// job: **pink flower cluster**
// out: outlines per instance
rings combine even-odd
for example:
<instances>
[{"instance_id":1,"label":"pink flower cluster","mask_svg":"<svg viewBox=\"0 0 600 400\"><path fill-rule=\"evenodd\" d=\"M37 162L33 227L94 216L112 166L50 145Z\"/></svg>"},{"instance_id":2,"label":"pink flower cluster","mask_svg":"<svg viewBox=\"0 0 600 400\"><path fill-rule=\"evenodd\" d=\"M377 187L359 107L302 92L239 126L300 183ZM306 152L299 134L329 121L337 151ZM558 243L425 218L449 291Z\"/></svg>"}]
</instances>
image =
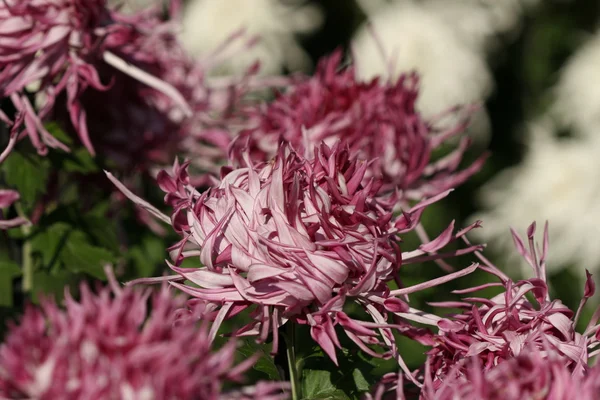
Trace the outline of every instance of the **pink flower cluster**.
<instances>
[{"instance_id":1,"label":"pink flower cluster","mask_svg":"<svg viewBox=\"0 0 600 400\"><path fill-rule=\"evenodd\" d=\"M0 96L10 98L18 113L13 120L1 113L0 119L13 126L8 146L0 156L0 163L6 158L19 139L28 136L39 154L46 154L48 147L69 151L68 147L53 136L44 125L46 120L58 121L63 128L79 138L93 156L97 149L110 158L123 170L145 170L150 166L169 163L177 153L186 151L204 158L214 158L213 162L204 161L206 168L214 172L214 164L225 158L230 132L224 126L236 123L235 106L250 85L258 82L230 80L221 81L214 85L208 83L205 74L219 62L220 54L232 40L242 40L239 34L233 36L211 56L199 62L193 61L185 52L176 38L176 14L173 21L163 21L161 7L154 7L130 16L108 8L105 0L27 0L21 1L7 0L0 3ZM173 14L178 2L174 0Z\"/></svg>"},{"instance_id":2,"label":"pink flower cluster","mask_svg":"<svg viewBox=\"0 0 600 400\"><path fill-rule=\"evenodd\" d=\"M81 284L81 300L77 303L66 290L65 311L48 299L43 300L40 307L28 306L18 325L12 323L4 343L0 347L0 398L73 399L258 399L276 400L286 398L285 384L263 382L236 392L222 392L225 383L241 383L244 373L256 361L252 357L234 366L236 343L232 340L220 349L213 349L206 325L197 326L196 321L189 318L178 318L178 310L186 299L173 296L165 286L158 292L119 287L110 269L106 269L111 285L95 294L85 284Z\"/></svg>"},{"instance_id":3,"label":"pink flower cluster","mask_svg":"<svg viewBox=\"0 0 600 400\"><path fill-rule=\"evenodd\" d=\"M576 332L575 327L581 310L589 298L594 294L595 286L589 272L583 297L576 315L559 300L552 300L549 295L545 265L548 248L548 231L545 227L543 244L539 255L534 244L535 223L528 228L529 250L513 230L513 237L518 251L530 265L535 273L533 278L514 282L483 257L484 269L499 278L500 282L459 291L459 293L471 293L486 287L501 286L503 291L490 299L475 297L466 298L464 302L439 304L443 306L463 308L464 312L438 322L439 333L433 337L434 347L429 353L428 361L431 365L434 384L442 380L455 363L468 357L477 356L486 369L518 356L527 345L542 350L548 344L567 360L566 365L569 369L581 371L585 369L589 359L598 353L592 350L598 345L598 319L596 315L583 333Z\"/></svg>"},{"instance_id":4,"label":"pink flower cluster","mask_svg":"<svg viewBox=\"0 0 600 400\"><path fill-rule=\"evenodd\" d=\"M476 357L463 360L465 365L463 374L454 369L440 387L435 389L431 382L427 382L421 396L422 400L443 400L460 399L473 400L477 399L486 400L509 400L532 399L567 400L575 398L583 400L592 400L597 398L600 391L600 368L596 366L584 372L573 372L568 366L570 361L560 354L549 348L544 351L527 347L518 355L490 369L482 365L480 359Z\"/></svg>"},{"instance_id":5,"label":"pink flower cluster","mask_svg":"<svg viewBox=\"0 0 600 400\"><path fill-rule=\"evenodd\" d=\"M435 121L424 121L416 109L419 79L416 73L401 75L396 82L382 81L378 78L366 83L356 78L354 66L342 67L342 52L338 50L320 62L314 75L290 85L270 103L248 110L250 127L242 131L233 144L230 151L233 160L241 164L245 148L249 149L252 160L267 161L275 155L280 141L289 142L298 152L311 151L323 141L330 146L338 140L348 145L351 153L370 162L365 173L365 180L374 177L382 181L384 191L398 190L402 199L417 200L436 195L461 184L480 169L485 159L485 155L462 171L458 170L460 161L469 144L469 138L463 136L457 148L441 159L434 161L432 155L434 151L465 130L473 107L448 111L463 114L461 123L451 129L441 130L435 127Z\"/></svg>"},{"instance_id":6,"label":"pink flower cluster","mask_svg":"<svg viewBox=\"0 0 600 400\"><path fill-rule=\"evenodd\" d=\"M476 246L438 254L447 244L463 236L477 224L455 233L453 223L435 239L412 251L400 252L397 235L414 229L424 208L447 193L424 201L394 218L389 198L382 202L379 193L382 184L373 178L364 179L370 162L357 160L346 146L338 142L331 147L323 143L312 151L313 156L303 155L287 144L282 144L275 158L267 162L253 162L246 152L244 166L223 169L220 184L200 194L190 183L186 165L175 164L172 175L162 172L158 177L159 186L166 192L165 201L174 209L170 222L183 239L170 249L175 264L169 266L181 276L167 278L172 284L203 302L204 318L214 320L211 335L215 335L222 322L249 308L253 321L234 334L238 336L255 335L263 342L272 331L274 352L278 346L278 327L290 322L309 325L312 337L336 363L335 349L341 347L335 328L339 327L364 351L372 356L395 357L404 365L396 347L393 330L408 333L416 330L403 320L421 321L421 317L410 308L403 297L413 292L437 285L470 273L476 269L476 265L412 287L390 290L387 283L395 282L402 287L398 272L402 265L467 253L481 248ZM342 309L350 301L360 304L371 318L370 322L352 319ZM170 221L154 208L125 189L128 196L163 220ZM178 266L186 258L196 258L203 266L189 269ZM373 348L374 344L388 349L380 355ZM174 281L189 280L193 285L184 285ZM123 191L123 186L109 175Z\"/></svg>"},{"instance_id":7,"label":"pink flower cluster","mask_svg":"<svg viewBox=\"0 0 600 400\"><path fill-rule=\"evenodd\" d=\"M582 334L575 330L581 311L595 291L595 284L588 272L583 297L575 314L558 300L552 300L549 295L545 264L548 251L548 227L546 223L541 249L534 241L536 226L534 222L527 230L528 248L516 232L512 232L516 248L533 270L535 277L514 282L482 255L476 252L482 263L480 268L501 281L454 292L465 294L492 287L502 287L502 292L491 298L469 297L461 301L430 303L437 306L464 309L464 311L448 318L430 317L431 324L437 326L438 332L429 337L423 336L423 342L432 347L428 354L425 369L418 379L423 385L421 399L510 399L533 398L558 400L574 398L589 399L596 398L600 383L600 369L588 365L599 353L600 335L600 306L596 311ZM404 397L401 376L392 374L383 380L373 398L382 399L386 390L396 391L396 396Z\"/></svg>"}]
</instances>

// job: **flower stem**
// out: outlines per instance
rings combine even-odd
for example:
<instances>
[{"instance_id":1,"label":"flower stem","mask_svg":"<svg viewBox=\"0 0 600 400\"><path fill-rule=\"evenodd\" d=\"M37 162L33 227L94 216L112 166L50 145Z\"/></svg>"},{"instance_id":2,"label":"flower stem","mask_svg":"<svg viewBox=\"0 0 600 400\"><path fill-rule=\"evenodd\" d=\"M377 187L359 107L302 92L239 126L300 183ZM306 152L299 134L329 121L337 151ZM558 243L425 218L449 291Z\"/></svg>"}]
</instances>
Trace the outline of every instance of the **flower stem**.
<instances>
[{"instance_id":1,"label":"flower stem","mask_svg":"<svg viewBox=\"0 0 600 400\"><path fill-rule=\"evenodd\" d=\"M291 384L292 400L300 400L300 389L299 384L297 367L295 349L295 331L296 327L294 323L289 320L287 324L287 329L286 342L288 363L290 382Z\"/></svg>"},{"instance_id":2,"label":"flower stem","mask_svg":"<svg viewBox=\"0 0 600 400\"><path fill-rule=\"evenodd\" d=\"M23 275L22 284L22 289L25 294L32 290L33 286L33 270L32 247L31 241L29 237L31 232L31 228L30 224L25 224L21 226L21 230L25 237L25 240L22 249L22 271ZM24 212L21 204L17 203L15 206L17 213L20 217L26 217Z\"/></svg>"}]
</instances>

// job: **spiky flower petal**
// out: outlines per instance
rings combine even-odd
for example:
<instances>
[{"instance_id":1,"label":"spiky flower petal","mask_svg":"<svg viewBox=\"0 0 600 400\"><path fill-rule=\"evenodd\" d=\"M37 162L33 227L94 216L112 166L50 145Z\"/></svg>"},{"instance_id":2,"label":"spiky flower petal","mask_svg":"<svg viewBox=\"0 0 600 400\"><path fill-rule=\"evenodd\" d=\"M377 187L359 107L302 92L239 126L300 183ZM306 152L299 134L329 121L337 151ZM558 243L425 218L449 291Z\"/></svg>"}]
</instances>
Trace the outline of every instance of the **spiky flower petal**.
<instances>
[{"instance_id":1,"label":"spiky flower petal","mask_svg":"<svg viewBox=\"0 0 600 400\"><path fill-rule=\"evenodd\" d=\"M107 269L111 285L94 294L85 283L81 285L81 301L75 301L66 290L66 310L59 308L54 301L45 298L40 307L28 306L18 325L10 324L5 343L0 346L0 398L72 399L208 399L228 398L283 399L280 383L264 384L240 392L224 394L222 390L225 382L242 382L244 372L255 360L249 359L236 366L233 361L237 345L232 341L219 350L213 349L208 336L208 329L205 324L198 328L195 320L180 318L176 320L178 310L186 299L172 297L166 286L157 292L120 288L111 272ZM148 306L149 298L152 308L151 313Z\"/></svg>"},{"instance_id":2,"label":"spiky flower petal","mask_svg":"<svg viewBox=\"0 0 600 400\"><path fill-rule=\"evenodd\" d=\"M436 253L450 242L464 235L471 227L455 233L453 223L436 239L402 255L395 235L414 229L424 207L441 197L429 199L404 212L396 221L392 220L392 205L378 200L379 183L373 179L364 184L368 162L358 161L351 156L347 147L337 143L330 147L324 144L314 150L314 157L305 157L283 143L274 160L254 164L246 154L243 168L225 168L219 185L201 194L190 185L185 165L175 164L172 175L165 172L158 175L159 186L167 193L165 201L173 207L171 222L175 230L181 234L182 240L170 249L174 264L170 266L181 277L167 277L172 284L207 304L201 307L215 322L211 331L214 336L221 322L249 308L253 321L237 331L236 335L256 335L263 342L272 331L274 352L278 346L278 328L289 322L309 325L312 337L336 363L336 348L341 348L335 327L339 326L364 351L375 356L395 356L402 362L396 348L392 330L408 333L414 330L405 320L421 320L402 298L408 294L443 283L472 272L477 265L415 286L391 291L387 284L394 281L402 288L398 272L402 264L445 257L450 254ZM342 309L350 300L359 303L371 317L370 321L352 319ZM194 257L204 265L198 268L180 268L180 262ZM133 200L153 213L157 210L130 192L124 192ZM373 350L372 345L382 345L386 350L383 355ZM188 279L194 285L186 285L174 281ZM473 251L477 246L464 250Z\"/></svg>"},{"instance_id":3,"label":"spiky flower petal","mask_svg":"<svg viewBox=\"0 0 600 400\"><path fill-rule=\"evenodd\" d=\"M386 192L397 188L404 199L417 200L436 195L461 184L481 167L485 156L463 170L459 170L459 165L469 142L464 136L458 147L446 157L434 161L433 153L449 139L462 133L468 121L469 112L451 109L451 113L462 114L462 121L452 129L439 131L433 122L425 121L414 107L419 93L419 80L416 74L401 75L396 82L374 79L366 83L356 79L354 66L342 68L342 51L337 51L321 61L314 75L289 86L286 91L269 104L251 109L251 128L242 131L232 148L232 158L241 162L244 147L249 149L253 160L268 160L274 155L280 140L288 141L299 151L312 151L313 147L323 141L330 145L339 140L350 147L350 152L370 161L365 173L365 182L372 177L381 178Z\"/></svg>"},{"instance_id":4,"label":"spiky flower petal","mask_svg":"<svg viewBox=\"0 0 600 400\"><path fill-rule=\"evenodd\" d=\"M585 370L588 361L599 352L594 348L598 345L598 322L600 311L596 312L583 333L576 332L575 328L581 309L594 292L595 286L588 272L583 298L576 314L558 300L552 300L549 295L545 266L548 248L548 232L546 224L541 252L534 245L535 222L527 230L529 250L513 230L513 237L517 250L533 269L535 277L514 282L481 255L479 255L484 264L480 266L501 281L459 291L457 293L471 293L486 287L502 287L502 292L490 299L475 297L470 297L461 302L441 303L440 306L464 308L463 312L437 322L439 333L433 337L434 345L428 356L434 386L438 387L455 367L469 357L478 357L486 370L518 356L526 347L534 347L542 351L548 346L565 358L564 364L570 371L579 372Z\"/></svg>"}]
</instances>

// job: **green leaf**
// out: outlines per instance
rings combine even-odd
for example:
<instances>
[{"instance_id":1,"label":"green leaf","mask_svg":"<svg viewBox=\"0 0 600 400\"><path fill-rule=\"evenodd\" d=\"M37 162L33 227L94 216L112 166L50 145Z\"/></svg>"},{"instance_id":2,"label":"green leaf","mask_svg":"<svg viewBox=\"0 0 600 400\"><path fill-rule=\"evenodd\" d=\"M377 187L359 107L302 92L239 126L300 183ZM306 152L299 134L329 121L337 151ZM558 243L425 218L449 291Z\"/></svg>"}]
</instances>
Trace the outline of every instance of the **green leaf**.
<instances>
[{"instance_id":1,"label":"green leaf","mask_svg":"<svg viewBox=\"0 0 600 400\"><path fill-rule=\"evenodd\" d=\"M302 375L302 392L305 400L314 399L346 400L352 399L340 389L338 389L334 383L337 379L333 379L331 371L304 369Z\"/></svg>"},{"instance_id":2,"label":"green leaf","mask_svg":"<svg viewBox=\"0 0 600 400\"><path fill-rule=\"evenodd\" d=\"M34 258L38 258L43 268L50 269L60 260L60 253L69 234L72 229L71 226L65 223L60 222L52 225L44 229L43 228L34 234L31 239L31 245Z\"/></svg>"},{"instance_id":3,"label":"green leaf","mask_svg":"<svg viewBox=\"0 0 600 400\"><path fill-rule=\"evenodd\" d=\"M356 387L359 391L364 392L368 392L370 389L370 385L363 373L362 369L358 368L355 368L352 372L353 379Z\"/></svg>"},{"instance_id":4,"label":"green leaf","mask_svg":"<svg viewBox=\"0 0 600 400\"><path fill-rule=\"evenodd\" d=\"M54 298L58 302L63 300L65 287L69 286L72 292L77 289L76 284L81 278L66 270L61 270L52 272L40 271L34 272L33 283L34 290L32 294L32 301L39 304L41 295L50 296Z\"/></svg>"},{"instance_id":5,"label":"green leaf","mask_svg":"<svg viewBox=\"0 0 600 400\"><path fill-rule=\"evenodd\" d=\"M17 264L9 261L0 261L0 307L13 307L13 282L15 278L21 275L21 270Z\"/></svg>"},{"instance_id":6,"label":"green leaf","mask_svg":"<svg viewBox=\"0 0 600 400\"><path fill-rule=\"evenodd\" d=\"M21 200L28 206L32 206L37 197L41 194L45 193L49 169L49 161L37 155L31 154L26 155L14 150L2 165L5 180L8 186L18 190L21 196Z\"/></svg>"},{"instance_id":7,"label":"green leaf","mask_svg":"<svg viewBox=\"0 0 600 400\"><path fill-rule=\"evenodd\" d=\"M120 244L117 234L117 228L115 223L109 219L91 214L86 214L82 219L83 230L93 238L96 243L100 246L111 250L118 253Z\"/></svg>"},{"instance_id":8,"label":"green leaf","mask_svg":"<svg viewBox=\"0 0 600 400\"><path fill-rule=\"evenodd\" d=\"M67 153L63 152L54 152L49 155L57 169L75 173L88 174L101 171L96 160L85 147L81 146L77 147L73 145L73 139L66 133L62 129L57 123L52 122L45 125L46 129L56 138L67 145L71 148L71 152Z\"/></svg>"},{"instance_id":9,"label":"green leaf","mask_svg":"<svg viewBox=\"0 0 600 400\"><path fill-rule=\"evenodd\" d=\"M136 277L145 277L150 276L155 273L157 265L164 265L164 261L167 256L166 247L163 241L159 238L150 234L144 234L140 243L130 247L127 257L134 267L136 271Z\"/></svg>"},{"instance_id":10,"label":"green leaf","mask_svg":"<svg viewBox=\"0 0 600 400\"><path fill-rule=\"evenodd\" d=\"M77 273L82 272L104 281L105 277L103 266L107 263L112 263L116 260L112 252L104 248L91 244L89 236L83 232L64 222L57 222L46 228L35 233L31 239L33 255L39 260L43 269L48 270L58 270L67 269L72 272Z\"/></svg>"},{"instance_id":11,"label":"green leaf","mask_svg":"<svg viewBox=\"0 0 600 400\"><path fill-rule=\"evenodd\" d=\"M239 347L237 351L244 359L248 358L256 354L260 357L255 364L253 368L266 376L262 379L267 379L275 381L279 381L282 380L277 367L272 356L269 353L268 348L271 344L258 344L253 340L244 340L243 346Z\"/></svg>"},{"instance_id":12,"label":"green leaf","mask_svg":"<svg viewBox=\"0 0 600 400\"><path fill-rule=\"evenodd\" d=\"M58 123L54 122L47 122L44 126L48 132L58 140L69 146L73 145L73 139L60 127Z\"/></svg>"},{"instance_id":13,"label":"green leaf","mask_svg":"<svg viewBox=\"0 0 600 400\"><path fill-rule=\"evenodd\" d=\"M115 258L111 252L103 248L92 245L88 243L85 233L78 231L73 231L69 237L65 244L64 250L61 254L61 260L68 269L74 272L83 272L96 278L104 281L106 278L103 268L106 263L114 263Z\"/></svg>"}]
</instances>

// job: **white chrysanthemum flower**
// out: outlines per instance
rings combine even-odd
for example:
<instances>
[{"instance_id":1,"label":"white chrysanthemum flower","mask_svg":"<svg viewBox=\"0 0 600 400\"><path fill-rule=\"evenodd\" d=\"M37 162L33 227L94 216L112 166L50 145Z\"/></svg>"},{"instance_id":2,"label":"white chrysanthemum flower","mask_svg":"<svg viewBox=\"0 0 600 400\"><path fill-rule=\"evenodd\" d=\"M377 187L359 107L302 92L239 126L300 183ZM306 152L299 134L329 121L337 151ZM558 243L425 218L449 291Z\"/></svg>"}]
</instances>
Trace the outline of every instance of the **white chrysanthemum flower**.
<instances>
[{"instance_id":1,"label":"white chrysanthemum flower","mask_svg":"<svg viewBox=\"0 0 600 400\"><path fill-rule=\"evenodd\" d=\"M367 15L374 15L390 4L416 5L441 18L444 22L455 30L463 42L477 51L488 53L499 46L499 37L517 33L520 27L522 18L525 12L538 4L540 0L408 0L358 0L359 5Z\"/></svg>"},{"instance_id":2,"label":"white chrysanthemum flower","mask_svg":"<svg viewBox=\"0 0 600 400\"><path fill-rule=\"evenodd\" d=\"M578 266L578 273L583 276L585 268L592 270L600 268L600 247L597 242L600 235L600 182L597 175L600 170L600 138L585 138L559 139L554 136L551 121L543 120L532 126L528 136L528 151L522 163L518 166L503 172L482 189L480 198L486 210L475 218L484 220L483 228L473 233L477 238L489 244L493 249L510 254L513 246L508 227L522 227L525 221L541 221L548 220L550 224L550 241L556 243L547 262L549 267L555 270L574 264Z\"/></svg>"},{"instance_id":3,"label":"white chrysanthemum flower","mask_svg":"<svg viewBox=\"0 0 600 400\"><path fill-rule=\"evenodd\" d=\"M600 81L600 31L575 53L562 71L558 84L555 90L555 103L553 111L562 126L572 128L580 135L597 135L597 129L600 124L600 85L596 84Z\"/></svg>"},{"instance_id":4,"label":"white chrysanthemum flower","mask_svg":"<svg viewBox=\"0 0 600 400\"><path fill-rule=\"evenodd\" d=\"M422 6L406 2L401 2L381 9L371 17L372 31L365 25L359 30L353 41L353 50L358 76L364 79L380 76L396 78L400 73L415 70L421 75L421 88L417 106L421 113L428 119L458 104L465 104L483 101L491 93L493 85L491 74L483 56L463 41L457 31L445 22L444 19ZM483 123L477 130L486 127L487 117L483 114L477 119Z\"/></svg>"},{"instance_id":5,"label":"white chrysanthemum flower","mask_svg":"<svg viewBox=\"0 0 600 400\"><path fill-rule=\"evenodd\" d=\"M456 30L462 41L474 50L485 54L497 49L500 44L499 37L513 34L518 32L523 14L525 10L521 0L426 0L421 3L427 10L440 17L447 24Z\"/></svg>"},{"instance_id":6,"label":"white chrysanthemum flower","mask_svg":"<svg viewBox=\"0 0 600 400\"><path fill-rule=\"evenodd\" d=\"M321 25L323 18L321 10L311 5L300 5L290 1L272 0L190 0L184 11L182 39L183 44L192 55L199 57L209 54L231 35L243 28L248 36L257 35L261 40L249 49L242 49L242 41L238 41L238 51L233 52L234 56L225 60L218 72L222 74L242 74L258 60L261 64L260 74L265 75L279 74L283 68L293 71L306 70L311 64L309 57L296 41L295 34L311 32Z\"/></svg>"}]
</instances>

